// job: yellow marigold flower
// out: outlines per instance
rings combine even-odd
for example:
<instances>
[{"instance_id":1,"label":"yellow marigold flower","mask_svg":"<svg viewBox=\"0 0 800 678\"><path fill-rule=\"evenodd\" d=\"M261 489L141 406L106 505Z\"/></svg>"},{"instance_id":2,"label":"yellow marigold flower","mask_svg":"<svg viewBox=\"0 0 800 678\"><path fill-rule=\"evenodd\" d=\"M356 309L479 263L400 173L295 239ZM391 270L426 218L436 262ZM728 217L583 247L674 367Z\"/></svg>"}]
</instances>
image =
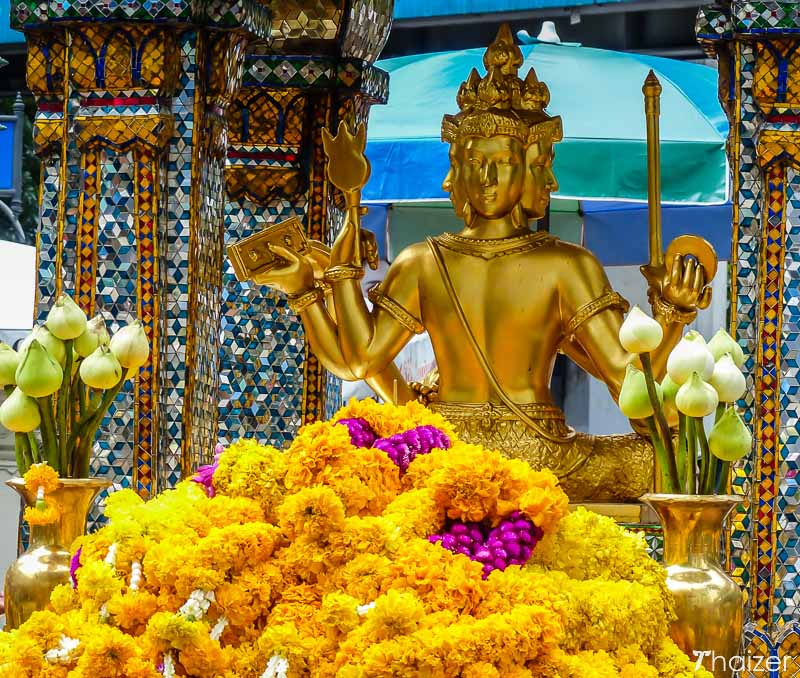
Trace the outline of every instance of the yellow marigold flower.
<instances>
[{"instance_id":1,"label":"yellow marigold flower","mask_svg":"<svg viewBox=\"0 0 800 678\"><path fill-rule=\"evenodd\" d=\"M44 490L45 494L51 494L59 488L61 483L57 472L50 466L46 462L32 465L23 477L26 488L35 496L41 486Z\"/></svg>"},{"instance_id":2,"label":"yellow marigold flower","mask_svg":"<svg viewBox=\"0 0 800 678\"><path fill-rule=\"evenodd\" d=\"M131 674L128 669L128 664L133 669L141 672L142 651L134 639L113 626L105 625L97 625L92 630L91 634L84 635L81 639L83 651L74 670L70 674L71 678L96 678L100 676L104 678L128 678Z\"/></svg>"},{"instance_id":3,"label":"yellow marigold flower","mask_svg":"<svg viewBox=\"0 0 800 678\"><path fill-rule=\"evenodd\" d=\"M139 636L145 631L148 621L158 610L158 601L156 596L147 591L137 590L114 596L107 604L107 611L116 626L130 635Z\"/></svg>"},{"instance_id":4,"label":"yellow marigold flower","mask_svg":"<svg viewBox=\"0 0 800 678\"><path fill-rule=\"evenodd\" d=\"M42 507L38 505L33 507L30 506L26 507L23 518L27 522L32 526L41 526L53 524L59 520L60 516L60 512L57 506L52 500L48 500ZM41 505L41 502L36 503Z\"/></svg>"},{"instance_id":5,"label":"yellow marigold flower","mask_svg":"<svg viewBox=\"0 0 800 678\"><path fill-rule=\"evenodd\" d=\"M294 494L288 496L278 508L278 514L281 528L291 540L302 534L310 539L317 540L325 537L332 532L341 530L345 524L345 512L342 502L332 489L322 486L317 486L302 489Z\"/></svg>"}]
</instances>

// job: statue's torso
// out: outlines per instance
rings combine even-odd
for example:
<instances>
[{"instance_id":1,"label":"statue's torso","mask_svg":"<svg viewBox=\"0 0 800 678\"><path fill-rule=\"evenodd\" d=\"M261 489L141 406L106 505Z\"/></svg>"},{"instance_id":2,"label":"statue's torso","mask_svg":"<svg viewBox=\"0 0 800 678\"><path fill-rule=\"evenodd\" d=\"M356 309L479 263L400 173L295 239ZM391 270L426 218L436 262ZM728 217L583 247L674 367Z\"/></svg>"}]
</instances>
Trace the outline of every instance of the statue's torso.
<instances>
[{"instance_id":1,"label":"statue's torso","mask_svg":"<svg viewBox=\"0 0 800 678\"><path fill-rule=\"evenodd\" d=\"M557 350L564 337L560 306L560 292L570 252L556 238L544 237L529 244L527 249L489 258L461 252L457 248L440 245L442 257L469 324L497 378L512 399L519 403L547 403L551 401L549 383ZM467 338L428 245L419 245L418 286L422 321L431 338L439 369L439 397L445 401L478 403L497 400Z\"/></svg>"}]
</instances>

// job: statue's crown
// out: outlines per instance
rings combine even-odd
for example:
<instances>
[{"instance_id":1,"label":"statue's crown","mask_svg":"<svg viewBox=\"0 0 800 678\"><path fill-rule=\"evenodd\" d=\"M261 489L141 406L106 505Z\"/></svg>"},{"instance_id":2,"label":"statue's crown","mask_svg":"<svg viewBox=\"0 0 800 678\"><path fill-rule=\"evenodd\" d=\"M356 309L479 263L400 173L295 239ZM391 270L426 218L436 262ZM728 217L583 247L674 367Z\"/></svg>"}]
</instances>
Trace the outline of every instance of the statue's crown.
<instances>
[{"instance_id":1,"label":"statue's crown","mask_svg":"<svg viewBox=\"0 0 800 678\"><path fill-rule=\"evenodd\" d=\"M550 99L550 93L546 84L539 81L532 67L523 81L518 75L518 71L523 62L522 52L514 42L509 26L503 23L494 41L487 48L482 61L488 73L482 79L477 70L473 68L467 80L461 84L456 100L460 110L457 115L445 115L442 124L442 140L452 143L471 136L485 136L505 135L514 137L526 144L546 138L553 142L560 141L562 137L561 118L549 116L545 111Z\"/></svg>"}]
</instances>

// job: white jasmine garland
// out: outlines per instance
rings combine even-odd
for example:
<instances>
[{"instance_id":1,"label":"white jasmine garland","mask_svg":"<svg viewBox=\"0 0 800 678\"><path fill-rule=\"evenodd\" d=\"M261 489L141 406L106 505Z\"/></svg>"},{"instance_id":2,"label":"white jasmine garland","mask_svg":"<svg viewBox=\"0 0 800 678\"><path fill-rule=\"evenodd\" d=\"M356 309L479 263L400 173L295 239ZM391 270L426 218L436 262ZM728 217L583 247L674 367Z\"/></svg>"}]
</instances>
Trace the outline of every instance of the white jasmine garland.
<instances>
[{"instance_id":1,"label":"white jasmine garland","mask_svg":"<svg viewBox=\"0 0 800 678\"><path fill-rule=\"evenodd\" d=\"M214 591L206 591L198 589L192 592L186 603L180 609L178 613L190 620L197 621L203 618L207 612L210 606L215 600Z\"/></svg>"},{"instance_id":2,"label":"white jasmine garland","mask_svg":"<svg viewBox=\"0 0 800 678\"><path fill-rule=\"evenodd\" d=\"M219 618L214 626L211 630L210 635L211 639L216 641L219 640L222 634L228 625L228 620L224 615Z\"/></svg>"},{"instance_id":3,"label":"white jasmine garland","mask_svg":"<svg viewBox=\"0 0 800 678\"><path fill-rule=\"evenodd\" d=\"M175 678L175 668L171 653L168 652L164 654L163 663L162 675L166 678Z\"/></svg>"},{"instance_id":4,"label":"white jasmine garland","mask_svg":"<svg viewBox=\"0 0 800 678\"><path fill-rule=\"evenodd\" d=\"M140 588L142 580L142 567L139 561L133 560L131 567L131 578L129 588L133 591L137 590Z\"/></svg>"},{"instance_id":5,"label":"white jasmine garland","mask_svg":"<svg viewBox=\"0 0 800 678\"><path fill-rule=\"evenodd\" d=\"M261 678L286 678L289 667L288 659L276 654L271 657L268 662L265 671L262 673Z\"/></svg>"},{"instance_id":6,"label":"white jasmine garland","mask_svg":"<svg viewBox=\"0 0 800 678\"><path fill-rule=\"evenodd\" d=\"M359 616L364 616L371 610L375 607L375 602L373 601L363 605L357 606L356 610Z\"/></svg>"},{"instance_id":7,"label":"white jasmine garland","mask_svg":"<svg viewBox=\"0 0 800 678\"><path fill-rule=\"evenodd\" d=\"M45 660L51 664L66 664L70 663L72 654L80 644L79 640L62 635L59 646L57 648L50 650L45 653Z\"/></svg>"},{"instance_id":8,"label":"white jasmine garland","mask_svg":"<svg viewBox=\"0 0 800 678\"><path fill-rule=\"evenodd\" d=\"M117 567L116 566L116 561L118 545L115 541L110 546L107 554L104 560L105 563L113 568Z\"/></svg>"}]
</instances>

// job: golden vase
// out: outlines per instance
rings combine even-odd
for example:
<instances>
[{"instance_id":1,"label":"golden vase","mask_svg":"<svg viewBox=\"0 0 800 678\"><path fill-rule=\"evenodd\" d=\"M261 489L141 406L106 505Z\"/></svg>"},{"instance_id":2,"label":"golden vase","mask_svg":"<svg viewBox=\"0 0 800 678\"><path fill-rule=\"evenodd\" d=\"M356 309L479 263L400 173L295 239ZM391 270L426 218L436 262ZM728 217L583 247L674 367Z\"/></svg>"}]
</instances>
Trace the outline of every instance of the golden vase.
<instances>
[{"instance_id":1,"label":"golden vase","mask_svg":"<svg viewBox=\"0 0 800 678\"><path fill-rule=\"evenodd\" d=\"M703 666L717 678L733 678L731 663L736 668L737 662L734 658L740 655L744 600L742 591L720 564L722 523L729 513L741 501L741 497L730 495L703 495L649 494L642 497L658 514L663 528L664 540L664 563L667 573L667 585L674 598L677 618L671 625L671 636L678 646L693 660L703 653Z\"/></svg>"},{"instance_id":2,"label":"golden vase","mask_svg":"<svg viewBox=\"0 0 800 678\"><path fill-rule=\"evenodd\" d=\"M69 549L75 540L84 534L87 516L93 502L99 492L111 484L106 480L94 478L84 479L61 479L59 488L47 496L60 506L61 514L59 522L46 526L31 526L29 549L10 566L5 577L6 631L18 628L35 611L44 609L49 602L50 594L56 586L69 581L70 557ZM14 478L5 483L21 495L28 507L34 505L36 497L25 485L21 478Z\"/></svg>"}]
</instances>

